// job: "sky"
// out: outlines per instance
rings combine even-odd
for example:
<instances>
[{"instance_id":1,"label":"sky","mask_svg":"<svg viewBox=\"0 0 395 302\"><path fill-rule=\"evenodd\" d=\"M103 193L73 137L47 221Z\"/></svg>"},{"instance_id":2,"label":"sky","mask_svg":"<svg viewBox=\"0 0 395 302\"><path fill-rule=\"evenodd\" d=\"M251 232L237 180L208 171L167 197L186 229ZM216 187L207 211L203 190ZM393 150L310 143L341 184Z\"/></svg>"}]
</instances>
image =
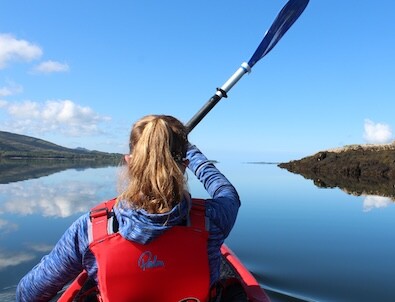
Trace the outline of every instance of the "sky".
<instances>
[{"instance_id":1,"label":"sky","mask_svg":"<svg viewBox=\"0 0 395 302\"><path fill-rule=\"evenodd\" d=\"M101 151L127 153L129 131L133 123L146 114L170 114L186 123L243 63L248 61L286 1L265 0L235 1L183 1L179 0L159 1L100 1L2 0L0 14L0 130L33 136L70 148L82 147ZM219 160L283 162L314 154L318 151L352 144L389 143L394 140L395 118L395 2L391 0L372 1L358 0L311 0L305 11L269 54L256 63L250 74L245 75L190 134L190 141L200 147L208 157Z\"/></svg>"}]
</instances>

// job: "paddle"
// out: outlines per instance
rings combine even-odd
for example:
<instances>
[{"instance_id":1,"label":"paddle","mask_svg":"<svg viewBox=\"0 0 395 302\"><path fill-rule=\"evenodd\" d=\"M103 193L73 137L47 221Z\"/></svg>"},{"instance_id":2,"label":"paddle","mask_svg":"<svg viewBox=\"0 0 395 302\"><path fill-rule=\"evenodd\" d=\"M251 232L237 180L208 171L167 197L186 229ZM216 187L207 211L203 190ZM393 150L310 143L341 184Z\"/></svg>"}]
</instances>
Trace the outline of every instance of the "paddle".
<instances>
[{"instance_id":1,"label":"paddle","mask_svg":"<svg viewBox=\"0 0 395 302\"><path fill-rule=\"evenodd\" d=\"M277 16L270 28L265 34L263 39L248 63L244 62L242 63L240 68L226 81L208 101L191 119L186 125L189 133L224 96L226 98L229 91L241 78L246 73L250 73L252 67L261 59L268 54L271 50L299 17L307 6L309 0L289 0Z\"/></svg>"}]
</instances>

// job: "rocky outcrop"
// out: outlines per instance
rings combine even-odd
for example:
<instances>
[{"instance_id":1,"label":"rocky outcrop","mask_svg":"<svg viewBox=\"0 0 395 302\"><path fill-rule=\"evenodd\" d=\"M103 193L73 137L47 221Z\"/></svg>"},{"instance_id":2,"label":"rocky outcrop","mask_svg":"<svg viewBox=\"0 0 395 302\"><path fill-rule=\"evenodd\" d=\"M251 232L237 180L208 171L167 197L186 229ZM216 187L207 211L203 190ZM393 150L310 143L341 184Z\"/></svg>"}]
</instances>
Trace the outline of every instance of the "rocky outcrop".
<instances>
[{"instance_id":1,"label":"rocky outcrop","mask_svg":"<svg viewBox=\"0 0 395 302\"><path fill-rule=\"evenodd\" d=\"M358 195L365 194L379 195L395 198L395 142L391 144L379 145L351 145L340 148L321 151L313 155L301 159L279 164L279 167L286 169L291 172L299 174L314 181L314 184L320 187L338 187L350 193Z\"/></svg>"}]
</instances>

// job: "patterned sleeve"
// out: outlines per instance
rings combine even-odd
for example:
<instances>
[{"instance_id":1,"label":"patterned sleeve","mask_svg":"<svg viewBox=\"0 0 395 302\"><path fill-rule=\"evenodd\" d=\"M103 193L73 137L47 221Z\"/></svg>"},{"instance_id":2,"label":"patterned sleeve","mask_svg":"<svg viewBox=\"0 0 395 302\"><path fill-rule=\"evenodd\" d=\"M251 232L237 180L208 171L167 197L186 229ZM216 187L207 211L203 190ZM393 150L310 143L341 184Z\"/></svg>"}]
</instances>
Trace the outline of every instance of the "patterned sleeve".
<instances>
[{"instance_id":1,"label":"patterned sleeve","mask_svg":"<svg viewBox=\"0 0 395 302\"><path fill-rule=\"evenodd\" d=\"M65 285L76 277L83 269L82 263L84 254L88 248L87 221L89 214L85 214L73 223L66 231L50 253L42 258L39 264L38 264L22 278L17 287L16 294L16 301L48 301L55 296L58 291Z\"/></svg>"},{"instance_id":2,"label":"patterned sleeve","mask_svg":"<svg viewBox=\"0 0 395 302\"><path fill-rule=\"evenodd\" d=\"M229 181L215 166L212 162L207 159L197 147L193 145L189 145L187 157L190 162L188 167L196 176L203 185L211 197L212 198L206 201L206 214L215 225L221 230L224 237L227 237L235 222L240 204L239 196L235 188Z\"/></svg>"}]
</instances>

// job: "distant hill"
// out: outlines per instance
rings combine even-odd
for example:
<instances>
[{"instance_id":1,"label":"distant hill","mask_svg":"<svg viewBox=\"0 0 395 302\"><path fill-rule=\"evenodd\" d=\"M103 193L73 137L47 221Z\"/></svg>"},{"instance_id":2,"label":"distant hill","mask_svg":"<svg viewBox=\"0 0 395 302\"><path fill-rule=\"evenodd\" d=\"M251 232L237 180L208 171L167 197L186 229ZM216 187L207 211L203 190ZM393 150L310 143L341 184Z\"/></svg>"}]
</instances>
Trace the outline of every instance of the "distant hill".
<instances>
[{"instance_id":1,"label":"distant hill","mask_svg":"<svg viewBox=\"0 0 395 302\"><path fill-rule=\"evenodd\" d=\"M122 155L118 153L109 153L97 151L92 151L82 148L70 149L38 138L2 131L0 131L0 160L25 159L61 159L84 160L117 160L119 161Z\"/></svg>"}]
</instances>

